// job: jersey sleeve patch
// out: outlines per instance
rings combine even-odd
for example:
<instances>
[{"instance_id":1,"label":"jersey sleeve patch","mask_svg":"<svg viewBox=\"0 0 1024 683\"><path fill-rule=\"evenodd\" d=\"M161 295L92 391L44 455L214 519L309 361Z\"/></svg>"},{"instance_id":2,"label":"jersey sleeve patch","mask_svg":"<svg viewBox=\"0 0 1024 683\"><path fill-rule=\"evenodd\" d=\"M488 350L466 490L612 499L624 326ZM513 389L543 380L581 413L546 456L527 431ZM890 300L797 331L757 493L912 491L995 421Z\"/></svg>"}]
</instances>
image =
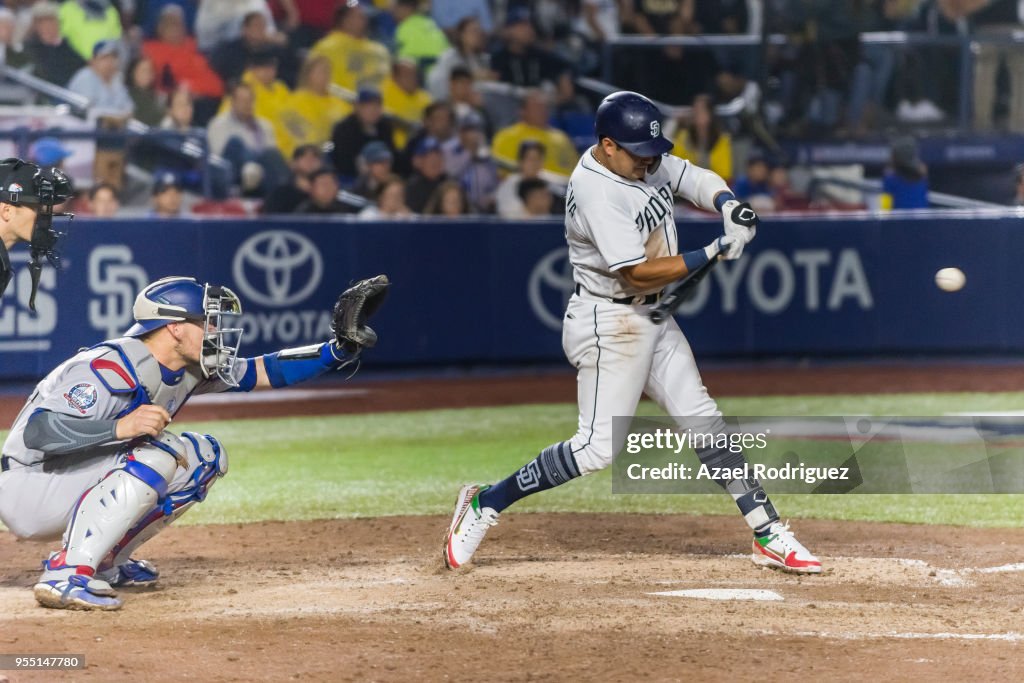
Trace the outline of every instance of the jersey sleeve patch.
<instances>
[{"instance_id":1,"label":"jersey sleeve patch","mask_svg":"<svg viewBox=\"0 0 1024 683\"><path fill-rule=\"evenodd\" d=\"M77 383L62 395L68 406L75 410L81 415L85 415L98 401L98 394L97 389L93 384L87 383Z\"/></svg>"},{"instance_id":2,"label":"jersey sleeve patch","mask_svg":"<svg viewBox=\"0 0 1024 683\"><path fill-rule=\"evenodd\" d=\"M102 357L93 360L89 365L106 389L112 393L126 393L134 391L137 385L128 372L122 365L114 361Z\"/></svg>"}]
</instances>

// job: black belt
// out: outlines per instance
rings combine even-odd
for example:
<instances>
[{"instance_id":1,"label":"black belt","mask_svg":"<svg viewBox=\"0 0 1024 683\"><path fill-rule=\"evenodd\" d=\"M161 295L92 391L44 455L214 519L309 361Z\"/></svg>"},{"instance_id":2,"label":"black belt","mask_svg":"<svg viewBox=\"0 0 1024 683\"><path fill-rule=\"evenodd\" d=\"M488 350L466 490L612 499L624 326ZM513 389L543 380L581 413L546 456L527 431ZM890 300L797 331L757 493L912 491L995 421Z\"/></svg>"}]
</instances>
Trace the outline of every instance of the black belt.
<instances>
[{"instance_id":1,"label":"black belt","mask_svg":"<svg viewBox=\"0 0 1024 683\"><path fill-rule=\"evenodd\" d=\"M651 305L657 303L661 296L661 292L646 295L641 298L638 296L618 298L613 298L596 295L588 291L588 294L610 301L613 303L627 305ZM578 296L584 290L580 284L576 284L575 292Z\"/></svg>"},{"instance_id":2,"label":"black belt","mask_svg":"<svg viewBox=\"0 0 1024 683\"><path fill-rule=\"evenodd\" d=\"M11 458L4 456L0 456L0 471L9 471L10 467Z\"/></svg>"}]
</instances>

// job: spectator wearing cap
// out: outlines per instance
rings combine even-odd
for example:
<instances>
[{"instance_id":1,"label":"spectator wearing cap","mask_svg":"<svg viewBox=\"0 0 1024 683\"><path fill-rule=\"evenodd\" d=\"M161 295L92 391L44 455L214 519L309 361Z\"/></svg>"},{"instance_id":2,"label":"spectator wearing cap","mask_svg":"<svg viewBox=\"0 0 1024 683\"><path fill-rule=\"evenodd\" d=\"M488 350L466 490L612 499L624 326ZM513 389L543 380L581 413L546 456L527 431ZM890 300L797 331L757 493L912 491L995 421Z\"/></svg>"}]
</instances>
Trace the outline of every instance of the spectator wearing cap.
<instances>
[{"instance_id":1,"label":"spectator wearing cap","mask_svg":"<svg viewBox=\"0 0 1024 683\"><path fill-rule=\"evenodd\" d=\"M575 166L578 156L575 148L567 135L549 124L549 110L548 97L541 90L531 90L526 93L520 111L520 121L499 131L495 136L492 144L494 156L497 162L510 168L515 167L518 151L521 143L527 140L534 140L542 143L546 151L545 160L545 168L552 173L567 179Z\"/></svg>"},{"instance_id":2,"label":"spectator wearing cap","mask_svg":"<svg viewBox=\"0 0 1024 683\"><path fill-rule=\"evenodd\" d=\"M432 65L449 46L446 36L431 17L419 11L419 0L393 0L390 11L397 26L395 34L394 52L398 58L411 59L418 68Z\"/></svg>"},{"instance_id":3,"label":"spectator wearing cap","mask_svg":"<svg viewBox=\"0 0 1024 683\"><path fill-rule=\"evenodd\" d=\"M61 32L67 39L71 47L84 59L91 59L95 53L94 47L101 42L110 42L116 46L122 35L121 18L117 9L109 0L65 0L59 7L59 17Z\"/></svg>"},{"instance_id":4,"label":"spectator wearing cap","mask_svg":"<svg viewBox=\"0 0 1024 683\"><path fill-rule=\"evenodd\" d=\"M393 174L392 164L394 156L390 148L381 141L372 141L364 147L359 156L359 174L352 192L368 199L375 199L379 189L387 178Z\"/></svg>"},{"instance_id":5,"label":"spectator wearing cap","mask_svg":"<svg viewBox=\"0 0 1024 683\"><path fill-rule=\"evenodd\" d=\"M354 112L336 124L332 132L332 139L334 147L331 157L335 169L342 176L353 180L357 174L356 159L361 150L370 142L376 140L384 142L394 154L394 127L383 115L382 101L380 92L370 87L362 87L358 93Z\"/></svg>"},{"instance_id":6,"label":"spectator wearing cap","mask_svg":"<svg viewBox=\"0 0 1024 683\"><path fill-rule=\"evenodd\" d=\"M142 3L136 2L138 20L137 24L141 27L144 39L156 37L158 24L166 8L172 6L179 8L182 13L186 27L194 27L199 4L201 0L146 0Z\"/></svg>"},{"instance_id":7,"label":"spectator wearing cap","mask_svg":"<svg viewBox=\"0 0 1024 683\"><path fill-rule=\"evenodd\" d=\"M746 162L746 173L737 179L734 186L736 197L742 200L749 200L763 196L771 196L772 192L769 182L770 168L767 160L759 153L752 153Z\"/></svg>"},{"instance_id":8,"label":"spectator wearing cap","mask_svg":"<svg viewBox=\"0 0 1024 683\"><path fill-rule=\"evenodd\" d=\"M254 94L251 86L246 83L239 83L233 88L229 97L229 108L212 119L207 128L210 151L224 157L233 164L235 181L245 180L243 190L247 192L259 192L264 194L284 181L288 174L288 167L277 148L273 128L269 121L254 114Z\"/></svg>"},{"instance_id":9,"label":"spectator wearing cap","mask_svg":"<svg viewBox=\"0 0 1024 683\"><path fill-rule=\"evenodd\" d=\"M487 51L487 36L482 28L479 20L473 15L460 20L454 30L452 44L439 58L427 75L427 87L434 99L444 99L449 91L449 79L453 77L456 69L461 68L467 70L472 79L487 80L495 80L496 75L490 68L490 57Z\"/></svg>"},{"instance_id":10,"label":"spectator wearing cap","mask_svg":"<svg viewBox=\"0 0 1024 683\"><path fill-rule=\"evenodd\" d=\"M55 2L43 1L36 4L31 8L32 24L25 43L25 52L33 67L33 72L37 77L60 86L66 86L73 76L85 65L85 61L70 45L60 31L59 8Z\"/></svg>"},{"instance_id":11,"label":"spectator wearing cap","mask_svg":"<svg viewBox=\"0 0 1024 683\"><path fill-rule=\"evenodd\" d=\"M29 59L19 44L15 43L15 14L6 7L0 7L0 64L19 69L29 63Z\"/></svg>"},{"instance_id":12,"label":"spectator wearing cap","mask_svg":"<svg viewBox=\"0 0 1024 683\"><path fill-rule=\"evenodd\" d=\"M329 92L331 80L331 61L322 56L311 56L304 64L300 73L298 87L291 94L288 105L283 113L285 124L297 144L312 144L321 145L330 140L333 126L354 111L352 105Z\"/></svg>"},{"instance_id":13,"label":"spectator wearing cap","mask_svg":"<svg viewBox=\"0 0 1024 683\"><path fill-rule=\"evenodd\" d=\"M158 218L179 218L182 214L183 197L181 182L174 173L168 172L158 173L153 186L149 217Z\"/></svg>"},{"instance_id":14,"label":"spectator wearing cap","mask_svg":"<svg viewBox=\"0 0 1024 683\"><path fill-rule=\"evenodd\" d=\"M507 23L502 33L501 46L492 53L491 66L497 73L499 80L521 87L537 87L547 83L557 86L561 90L572 90L572 73L571 66L561 58L541 47L528 7L514 6L509 10Z\"/></svg>"},{"instance_id":15,"label":"spectator wearing cap","mask_svg":"<svg viewBox=\"0 0 1024 683\"><path fill-rule=\"evenodd\" d=\"M357 90L357 86L370 85L378 86L390 71L390 56L385 46L367 38L368 22L367 15L359 2L346 2L335 10L333 29L329 34L315 44L309 54L316 56L322 55L331 60L334 83L351 91Z\"/></svg>"},{"instance_id":16,"label":"spectator wearing cap","mask_svg":"<svg viewBox=\"0 0 1024 683\"><path fill-rule=\"evenodd\" d=\"M414 152L413 161L414 173L407 183L406 192L406 198L409 208L415 213L423 213L428 201L440 185L449 178L445 175L444 156L439 143L436 139L427 137L419 142Z\"/></svg>"},{"instance_id":17,"label":"spectator wearing cap","mask_svg":"<svg viewBox=\"0 0 1024 683\"><path fill-rule=\"evenodd\" d=\"M220 99L224 93L223 81L210 66L205 56L199 52L195 39L188 35L184 12L178 5L166 5L160 15L155 38L144 42L142 48L143 54L151 60L157 73L157 88L167 95L178 87L186 85L196 98Z\"/></svg>"},{"instance_id":18,"label":"spectator wearing cap","mask_svg":"<svg viewBox=\"0 0 1024 683\"><path fill-rule=\"evenodd\" d=\"M529 178L521 181L518 185L517 192L519 199L523 206L525 214L522 218L531 219L549 218L553 213L554 197L547 183L539 178Z\"/></svg>"},{"instance_id":19,"label":"spectator wearing cap","mask_svg":"<svg viewBox=\"0 0 1024 683\"><path fill-rule=\"evenodd\" d=\"M395 163L396 172L407 177L413 170L413 155L419 144L426 138L432 138L443 145L454 136L456 131L454 115L451 105L444 101L435 101L426 107L423 116L423 127L408 142L401 152L396 158Z\"/></svg>"},{"instance_id":20,"label":"spectator wearing cap","mask_svg":"<svg viewBox=\"0 0 1024 683\"><path fill-rule=\"evenodd\" d=\"M929 208L928 195L929 188L927 168L918 156L917 142L912 138L906 137L895 140L891 147L890 164L883 175L882 182L883 193L881 197L880 208L884 210Z\"/></svg>"},{"instance_id":21,"label":"spectator wearing cap","mask_svg":"<svg viewBox=\"0 0 1024 683\"><path fill-rule=\"evenodd\" d=\"M290 87L295 85L299 67L295 53L280 42L278 33L274 32L265 15L259 11L250 11L242 20L240 35L234 39L220 44L212 52L210 58L211 66L226 83L239 80L250 62L256 54L272 53L278 58L279 76Z\"/></svg>"},{"instance_id":22,"label":"spectator wearing cap","mask_svg":"<svg viewBox=\"0 0 1024 683\"><path fill-rule=\"evenodd\" d=\"M459 120L457 136L443 145L447 175L461 183L466 192L468 201L473 211L480 213L493 213L495 206L495 193L499 184L498 169L492 157L484 129L483 118L473 111Z\"/></svg>"},{"instance_id":23,"label":"spectator wearing cap","mask_svg":"<svg viewBox=\"0 0 1024 683\"><path fill-rule=\"evenodd\" d=\"M59 139L55 137L47 136L38 139L32 147L30 157L33 162L40 166L49 166L61 168L65 159L72 156L72 152L63 145Z\"/></svg>"},{"instance_id":24,"label":"spectator wearing cap","mask_svg":"<svg viewBox=\"0 0 1024 683\"><path fill-rule=\"evenodd\" d=\"M420 124L424 111L431 101L430 95L420 87L417 66L414 60L399 57L392 66L392 75L381 84L381 91L384 110L395 117L401 122L407 122L407 125L396 125L394 147L401 149L407 144L409 127Z\"/></svg>"},{"instance_id":25,"label":"spectator wearing cap","mask_svg":"<svg viewBox=\"0 0 1024 683\"><path fill-rule=\"evenodd\" d=\"M338 200L338 195L340 188L337 178L331 170L325 168L314 172L310 177L310 184L309 197L297 207L296 214L334 214L351 213L352 209Z\"/></svg>"},{"instance_id":26,"label":"spectator wearing cap","mask_svg":"<svg viewBox=\"0 0 1024 683\"><path fill-rule=\"evenodd\" d=\"M278 31L268 4L266 0L203 0L199 6L194 25L199 49L205 53L209 53L223 43L227 43L236 39L241 35L243 19L252 12L257 12L263 15L267 22L275 43L282 45L286 44L287 37Z\"/></svg>"},{"instance_id":27,"label":"spectator wearing cap","mask_svg":"<svg viewBox=\"0 0 1024 683\"><path fill-rule=\"evenodd\" d=\"M266 198L262 206L261 212L265 214L283 214L295 212L301 204L309 198L311 176L323 168L323 160L320 150L316 145L308 145L297 146L292 155L290 166L291 174L289 181L273 189Z\"/></svg>"},{"instance_id":28,"label":"spectator wearing cap","mask_svg":"<svg viewBox=\"0 0 1024 683\"><path fill-rule=\"evenodd\" d=\"M297 143L292 131L287 125L291 96L291 91L277 76L278 62L276 52L266 51L252 55L248 66L242 78L242 82L248 84L252 89L254 96L254 115L270 122L274 130L277 146L285 158L289 158ZM226 108L222 104L221 111Z\"/></svg>"},{"instance_id":29,"label":"spectator wearing cap","mask_svg":"<svg viewBox=\"0 0 1024 683\"><path fill-rule=\"evenodd\" d=\"M156 87L156 72L152 60L142 55L129 65L128 72L128 89L134 105L134 118L150 126L157 126L164 117L166 110L166 95L158 91Z\"/></svg>"},{"instance_id":30,"label":"spectator wearing cap","mask_svg":"<svg viewBox=\"0 0 1024 683\"><path fill-rule=\"evenodd\" d=\"M431 15L440 28L447 32L453 31L460 22L468 18L472 18L478 21L485 32L490 33L494 31L495 25L488 0L431 0Z\"/></svg>"},{"instance_id":31,"label":"spectator wearing cap","mask_svg":"<svg viewBox=\"0 0 1024 683\"><path fill-rule=\"evenodd\" d=\"M89 214L98 218L109 218L114 217L120 212L120 203L116 189L108 183L101 182L93 186L88 193L87 209Z\"/></svg>"},{"instance_id":32,"label":"spectator wearing cap","mask_svg":"<svg viewBox=\"0 0 1024 683\"><path fill-rule=\"evenodd\" d=\"M93 113L115 119L126 119L132 116L134 105L120 71L119 46L113 41L101 41L95 44L92 57L88 65L80 69L67 85L68 89L86 98Z\"/></svg>"},{"instance_id":33,"label":"spectator wearing cap","mask_svg":"<svg viewBox=\"0 0 1024 683\"><path fill-rule=\"evenodd\" d=\"M542 143L532 140L527 140L520 144L517 154L517 171L507 176L499 185L496 192L496 203L498 216L515 220L527 217L526 209L519 195L518 190L520 183L526 180L539 178L544 168L546 151Z\"/></svg>"}]
</instances>

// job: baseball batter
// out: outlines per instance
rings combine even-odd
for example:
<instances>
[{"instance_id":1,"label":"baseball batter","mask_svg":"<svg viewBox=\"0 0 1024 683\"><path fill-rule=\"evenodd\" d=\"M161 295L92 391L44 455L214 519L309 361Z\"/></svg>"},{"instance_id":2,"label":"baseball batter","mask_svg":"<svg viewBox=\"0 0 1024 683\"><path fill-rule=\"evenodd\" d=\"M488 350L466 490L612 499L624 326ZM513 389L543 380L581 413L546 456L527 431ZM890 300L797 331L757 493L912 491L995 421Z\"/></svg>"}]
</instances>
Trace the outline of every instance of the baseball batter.
<instances>
[{"instance_id":1,"label":"baseball batter","mask_svg":"<svg viewBox=\"0 0 1024 683\"><path fill-rule=\"evenodd\" d=\"M563 348L569 361L578 369L579 429L571 439L553 444L509 477L491 486L469 485L461 488L442 550L446 567L454 569L470 561L489 528L497 523L500 513L519 499L607 467L624 444L613 441L612 417L633 415L644 391L671 416L706 418L711 427L724 427L719 409L704 387L687 340L673 318L657 326L648 317L649 308L658 301L663 288L721 254L725 259L736 259L756 233L757 216L747 203L738 203L720 176L667 153L673 144L661 135L659 110L648 98L633 92L619 92L606 97L597 110L595 128L599 143L585 152L572 173L566 196L566 237L576 285L563 319ZM722 479L717 481L733 498L754 535L753 563L797 573L820 573L822 564L796 538L780 518L759 481L752 479ZM675 195L723 215L724 235L702 249L680 254L673 209ZM743 467L744 454L713 448L697 451L701 462L714 469Z\"/></svg>"},{"instance_id":2,"label":"baseball batter","mask_svg":"<svg viewBox=\"0 0 1024 683\"><path fill-rule=\"evenodd\" d=\"M242 309L238 297L226 287L200 283L189 277L168 277L149 285L137 296L133 311L136 324L121 338L105 341L63 362L39 383L11 427L0 462L0 520L20 539L63 538L62 548L43 561L43 571L33 591L42 606L67 609L114 610L123 605L114 588L156 582L159 572L148 562L131 558L133 551L197 502L203 501L213 483L227 472L228 460L224 447L212 436L186 432L178 436L165 429L190 396L204 393L286 387L352 363L377 337L365 323L366 309L376 310L388 282L380 276L356 284L342 295L335 310L336 339L316 345L280 351L255 358L238 358L241 329L230 326Z\"/></svg>"}]
</instances>

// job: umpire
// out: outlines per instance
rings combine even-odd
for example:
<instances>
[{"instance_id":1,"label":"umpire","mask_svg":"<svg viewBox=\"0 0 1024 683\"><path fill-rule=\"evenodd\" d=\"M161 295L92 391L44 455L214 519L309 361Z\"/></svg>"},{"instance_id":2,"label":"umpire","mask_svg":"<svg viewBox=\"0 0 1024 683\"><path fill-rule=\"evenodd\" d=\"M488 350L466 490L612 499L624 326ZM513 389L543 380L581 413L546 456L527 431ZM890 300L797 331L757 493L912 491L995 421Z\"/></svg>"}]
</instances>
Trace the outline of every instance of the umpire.
<instances>
[{"instance_id":1,"label":"umpire","mask_svg":"<svg viewBox=\"0 0 1024 683\"><path fill-rule=\"evenodd\" d=\"M30 271L32 278L32 292L30 298L30 308L34 311L34 302L44 257L54 265L58 263L56 244L60 234L53 229L54 206L59 205L71 198L73 189L70 179L60 170L53 167L44 167L16 158L8 158L0 162L0 296L4 292L13 275L8 250L19 242L30 243L31 256ZM72 214L62 213L56 215L72 217Z\"/></svg>"}]
</instances>

